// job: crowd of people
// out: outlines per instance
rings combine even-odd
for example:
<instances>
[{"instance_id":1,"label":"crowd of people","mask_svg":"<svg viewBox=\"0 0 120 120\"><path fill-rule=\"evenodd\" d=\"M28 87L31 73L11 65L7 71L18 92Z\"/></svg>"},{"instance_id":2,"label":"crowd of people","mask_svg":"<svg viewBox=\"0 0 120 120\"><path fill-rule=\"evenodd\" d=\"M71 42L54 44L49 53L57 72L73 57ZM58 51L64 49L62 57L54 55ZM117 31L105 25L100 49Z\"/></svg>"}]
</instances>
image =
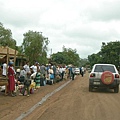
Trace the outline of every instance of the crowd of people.
<instances>
[{"instance_id":1,"label":"crowd of people","mask_svg":"<svg viewBox=\"0 0 120 120\"><path fill-rule=\"evenodd\" d=\"M3 67L3 71L2 73L3 77L9 76L8 77L8 82L7 93L14 97L15 95L16 97L16 91L19 91L19 95L25 95L29 96L30 94L34 92L34 90L39 89L41 85L42 86L45 86L47 84L52 84L59 81L66 80L69 78L73 80L74 80L75 74L74 75L75 67L73 66L67 66L63 65L55 66L57 65L45 64L47 65L41 64L41 65L37 62L36 62L32 65L29 64L29 62L27 62L20 68L16 70L15 69L13 65L15 65L14 64L11 60L7 66L6 62L4 63L2 69Z\"/></svg>"},{"instance_id":2,"label":"crowd of people","mask_svg":"<svg viewBox=\"0 0 120 120\"><path fill-rule=\"evenodd\" d=\"M53 84L60 81L70 79L74 80L75 76L75 66L71 65L70 66L62 65L56 65L58 66L51 64L45 64L47 65L41 64L41 65L37 62L36 62L32 65L29 64L29 62L27 62L22 66L18 69L16 69L14 68L14 64L11 60L7 65L6 60L2 65L2 77L4 77L8 78L7 94L13 96L11 97L15 97L18 92L20 96L21 95L25 96L24 95L28 96L33 93L34 93L34 90L36 90L40 88L40 86L45 86L47 84ZM82 77L85 73L86 69L84 67L80 67L80 73Z\"/></svg>"}]
</instances>

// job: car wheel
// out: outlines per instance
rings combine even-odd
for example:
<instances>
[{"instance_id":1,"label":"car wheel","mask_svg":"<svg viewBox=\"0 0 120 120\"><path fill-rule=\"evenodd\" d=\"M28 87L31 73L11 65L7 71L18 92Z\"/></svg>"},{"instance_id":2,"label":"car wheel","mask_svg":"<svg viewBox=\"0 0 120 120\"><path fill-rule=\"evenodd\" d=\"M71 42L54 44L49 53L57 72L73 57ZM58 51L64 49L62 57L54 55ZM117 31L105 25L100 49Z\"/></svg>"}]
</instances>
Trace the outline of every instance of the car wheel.
<instances>
[{"instance_id":1,"label":"car wheel","mask_svg":"<svg viewBox=\"0 0 120 120\"><path fill-rule=\"evenodd\" d=\"M108 71L107 71L103 72L103 73L101 77L101 81L105 84L108 85L113 83L114 79L114 74L113 76L112 72Z\"/></svg>"},{"instance_id":2,"label":"car wheel","mask_svg":"<svg viewBox=\"0 0 120 120\"><path fill-rule=\"evenodd\" d=\"M117 85L114 89L114 93L118 93L119 91L119 85Z\"/></svg>"}]
</instances>

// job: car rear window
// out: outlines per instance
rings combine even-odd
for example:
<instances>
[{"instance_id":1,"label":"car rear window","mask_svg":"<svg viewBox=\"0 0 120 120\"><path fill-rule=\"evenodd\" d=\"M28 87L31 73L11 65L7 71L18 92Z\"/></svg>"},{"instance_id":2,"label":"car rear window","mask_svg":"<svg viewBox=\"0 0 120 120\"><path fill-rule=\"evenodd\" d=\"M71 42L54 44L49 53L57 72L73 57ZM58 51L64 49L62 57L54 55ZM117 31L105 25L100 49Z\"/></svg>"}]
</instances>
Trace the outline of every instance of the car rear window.
<instances>
[{"instance_id":1,"label":"car rear window","mask_svg":"<svg viewBox=\"0 0 120 120\"><path fill-rule=\"evenodd\" d=\"M96 65L94 71L94 72L98 72L111 71L109 72L115 73L115 69L114 66L102 65Z\"/></svg>"}]
</instances>

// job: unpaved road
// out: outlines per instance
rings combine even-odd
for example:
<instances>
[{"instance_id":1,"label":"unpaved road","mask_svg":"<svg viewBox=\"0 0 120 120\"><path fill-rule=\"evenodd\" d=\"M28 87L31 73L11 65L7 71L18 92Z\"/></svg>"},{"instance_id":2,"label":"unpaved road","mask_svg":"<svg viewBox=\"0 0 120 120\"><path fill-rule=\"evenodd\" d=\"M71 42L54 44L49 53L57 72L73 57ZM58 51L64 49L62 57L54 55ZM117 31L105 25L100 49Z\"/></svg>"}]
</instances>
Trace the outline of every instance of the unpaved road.
<instances>
[{"instance_id":1,"label":"unpaved road","mask_svg":"<svg viewBox=\"0 0 120 120\"><path fill-rule=\"evenodd\" d=\"M74 81L72 81L69 83L62 89L51 96L44 102L40 105L23 119L24 120L120 120L120 92L118 93L114 93L113 90L96 90L93 92L89 92L88 89L88 73L86 73L84 77L78 76L76 77ZM21 114L26 113L37 103L46 95L50 93L56 89L60 86L69 81L68 79L67 81L63 81L55 84L53 85L49 85L43 86L37 91L29 97L25 96L15 96L17 97L4 96L3 93L0 93L0 105L1 103L0 110L0 120L15 120L18 118L20 118Z\"/></svg>"}]
</instances>

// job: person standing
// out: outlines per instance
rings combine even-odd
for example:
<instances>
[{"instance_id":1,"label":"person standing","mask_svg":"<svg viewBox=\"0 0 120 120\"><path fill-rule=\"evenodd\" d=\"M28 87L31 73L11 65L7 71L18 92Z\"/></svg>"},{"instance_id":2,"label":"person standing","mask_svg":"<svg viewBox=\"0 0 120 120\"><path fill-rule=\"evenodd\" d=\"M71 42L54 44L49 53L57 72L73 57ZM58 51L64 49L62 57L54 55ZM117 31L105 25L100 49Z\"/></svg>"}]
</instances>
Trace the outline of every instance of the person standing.
<instances>
[{"instance_id":1,"label":"person standing","mask_svg":"<svg viewBox=\"0 0 120 120\"><path fill-rule=\"evenodd\" d=\"M40 88L40 77L41 75L39 67L37 67L37 70L34 81L35 81L36 85L35 87L36 89Z\"/></svg>"},{"instance_id":2,"label":"person standing","mask_svg":"<svg viewBox=\"0 0 120 120\"><path fill-rule=\"evenodd\" d=\"M34 65L33 64L30 68L32 72L33 73L37 72L37 70L38 62L35 62Z\"/></svg>"},{"instance_id":3,"label":"person standing","mask_svg":"<svg viewBox=\"0 0 120 120\"><path fill-rule=\"evenodd\" d=\"M54 78L56 78L56 67L57 66L53 65L53 70Z\"/></svg>"},{"instance_id":4,"label":"person standing","mask_svg":"<svg viewBox=\"0 0 120 120\"><path fill-rule=\"evenodd\" d=\"M72 80L74 80L75 74L75 68L76 67L72 66Z\"/></svg>"},{"instance_id":5,"label":"person standing","mask_svg":"<svg viewBox=\"0 0 120 120\"><path fill-rule=\"evenodd\" d=\"M31 83L31 79L30 80L28 76L25 78L25 81L24 81L24 87L23 86L22 93L23 95L27 95L28 96L30 95L30 89L29 88ZM26 90L26 93L25 93ZM27 74L28 75L28 74Z\"/></svg>"},{"instance_id":6,"label":"person standing","mask_svg":"<svg viewBox=\"0 0 120 120\"><path fill-rule=\"evenodd\" d=\"M66 67L65 72L65 80L67 80L69 75L69 71L68 67Z\"/></svg>"},{"instance_id":7,"label":"person standing","mask_svg":"<svg viewBox=\"0 0 120 120\"><path fill-rule=\"evenodd\" d=\"M23 66L25 71L26 71L27 77L30 78L31 73L29 65L29 62L25 62L27 63Z\"/></svg>"},{"instance_id":8,"label":"person standing","mask_svg":"<svg viewBox=\"0 0 120 120\"><path fill-rule=\"evenodd\" d=\"M6 77L7 73L7 65L6 60L3 64L3 69L2 76Z\"/></svg>"},{"instance_id":9,"label":"person standing","mask_svg":"<svg viewBox=\"0 0 120 120\"><path fill-rule=\"evenodd\" d=\"M72 66L71 66L67 69L69 69L69 78L72 79Z\"/></svg>"},{"instance_id":10,"label":"person standing","mask_svg":"<svg viewBox=\"0 0 120 120\"><path fill-rule=\"evenodd\" d=\"M41 86L44 86L46 83L46 76L45 78L46 74L46 68L44 64L43 63L40 67L40 71L41 75L40 82Z\"/></svg>"},{"instance_id":11,"label":"person standing","mask_svg":"<svg viewBox=\"0 0 120 120\"><path fill-rule=\"evenodd\" d=\"M84 67L81 68L81 74L83 78L84 72Z\"/></svg>"},{"instance_id":12,"label":"person standing","mask_svg":"<svg viewBox=\"0 0 120 120\"><path fill-rule=\"evenodd\" d=\"M22 67L22 68L20 72L20 77L19 75L18 82L19 80L21 84L23 84L27 75L27 74L23 66Z\"/></svg>"},{"instance_id":13,"label":"person standing","mask_svg":"<svg viewBox=\"0 0 120 120\"><path fill-rule=\"evenodd\" d=\"M64 67L60 66L59 71L61 79L62 81L63 79L63 68Z\"/></svg>"},{"instance_id":14,"label":"person standing","mask_svg":"<svg viewBox=\"0 0 120 120\"><path fill-rule=\"evenodd\" d=\"M13 62L11 62L9 63L8 72L8 90L10 93L13 98L15 96L14 92L15 88L15 73L13 67Z\"/></svg>"},{"instance_id":15,"label":"person standing","mask_svg":"<svg viewBox=\"0 0 120 120\"><path fill-rule=\"evenodd\" d=\"M43 63L40 67L40 68L41 75L42 73L45 78L46 70L46 68Z\"/></svg>"},{"instance_id":16,"label":"person standing","mask_svg":"<svg viewBox=\"0 0 120 120\"><path fill-rule=\"evenodd\" d=\"M48 72L49 72L49 77L50 79L54 79L54 76L53 67L51 66Z\"/></svg>"}]
</instances>

